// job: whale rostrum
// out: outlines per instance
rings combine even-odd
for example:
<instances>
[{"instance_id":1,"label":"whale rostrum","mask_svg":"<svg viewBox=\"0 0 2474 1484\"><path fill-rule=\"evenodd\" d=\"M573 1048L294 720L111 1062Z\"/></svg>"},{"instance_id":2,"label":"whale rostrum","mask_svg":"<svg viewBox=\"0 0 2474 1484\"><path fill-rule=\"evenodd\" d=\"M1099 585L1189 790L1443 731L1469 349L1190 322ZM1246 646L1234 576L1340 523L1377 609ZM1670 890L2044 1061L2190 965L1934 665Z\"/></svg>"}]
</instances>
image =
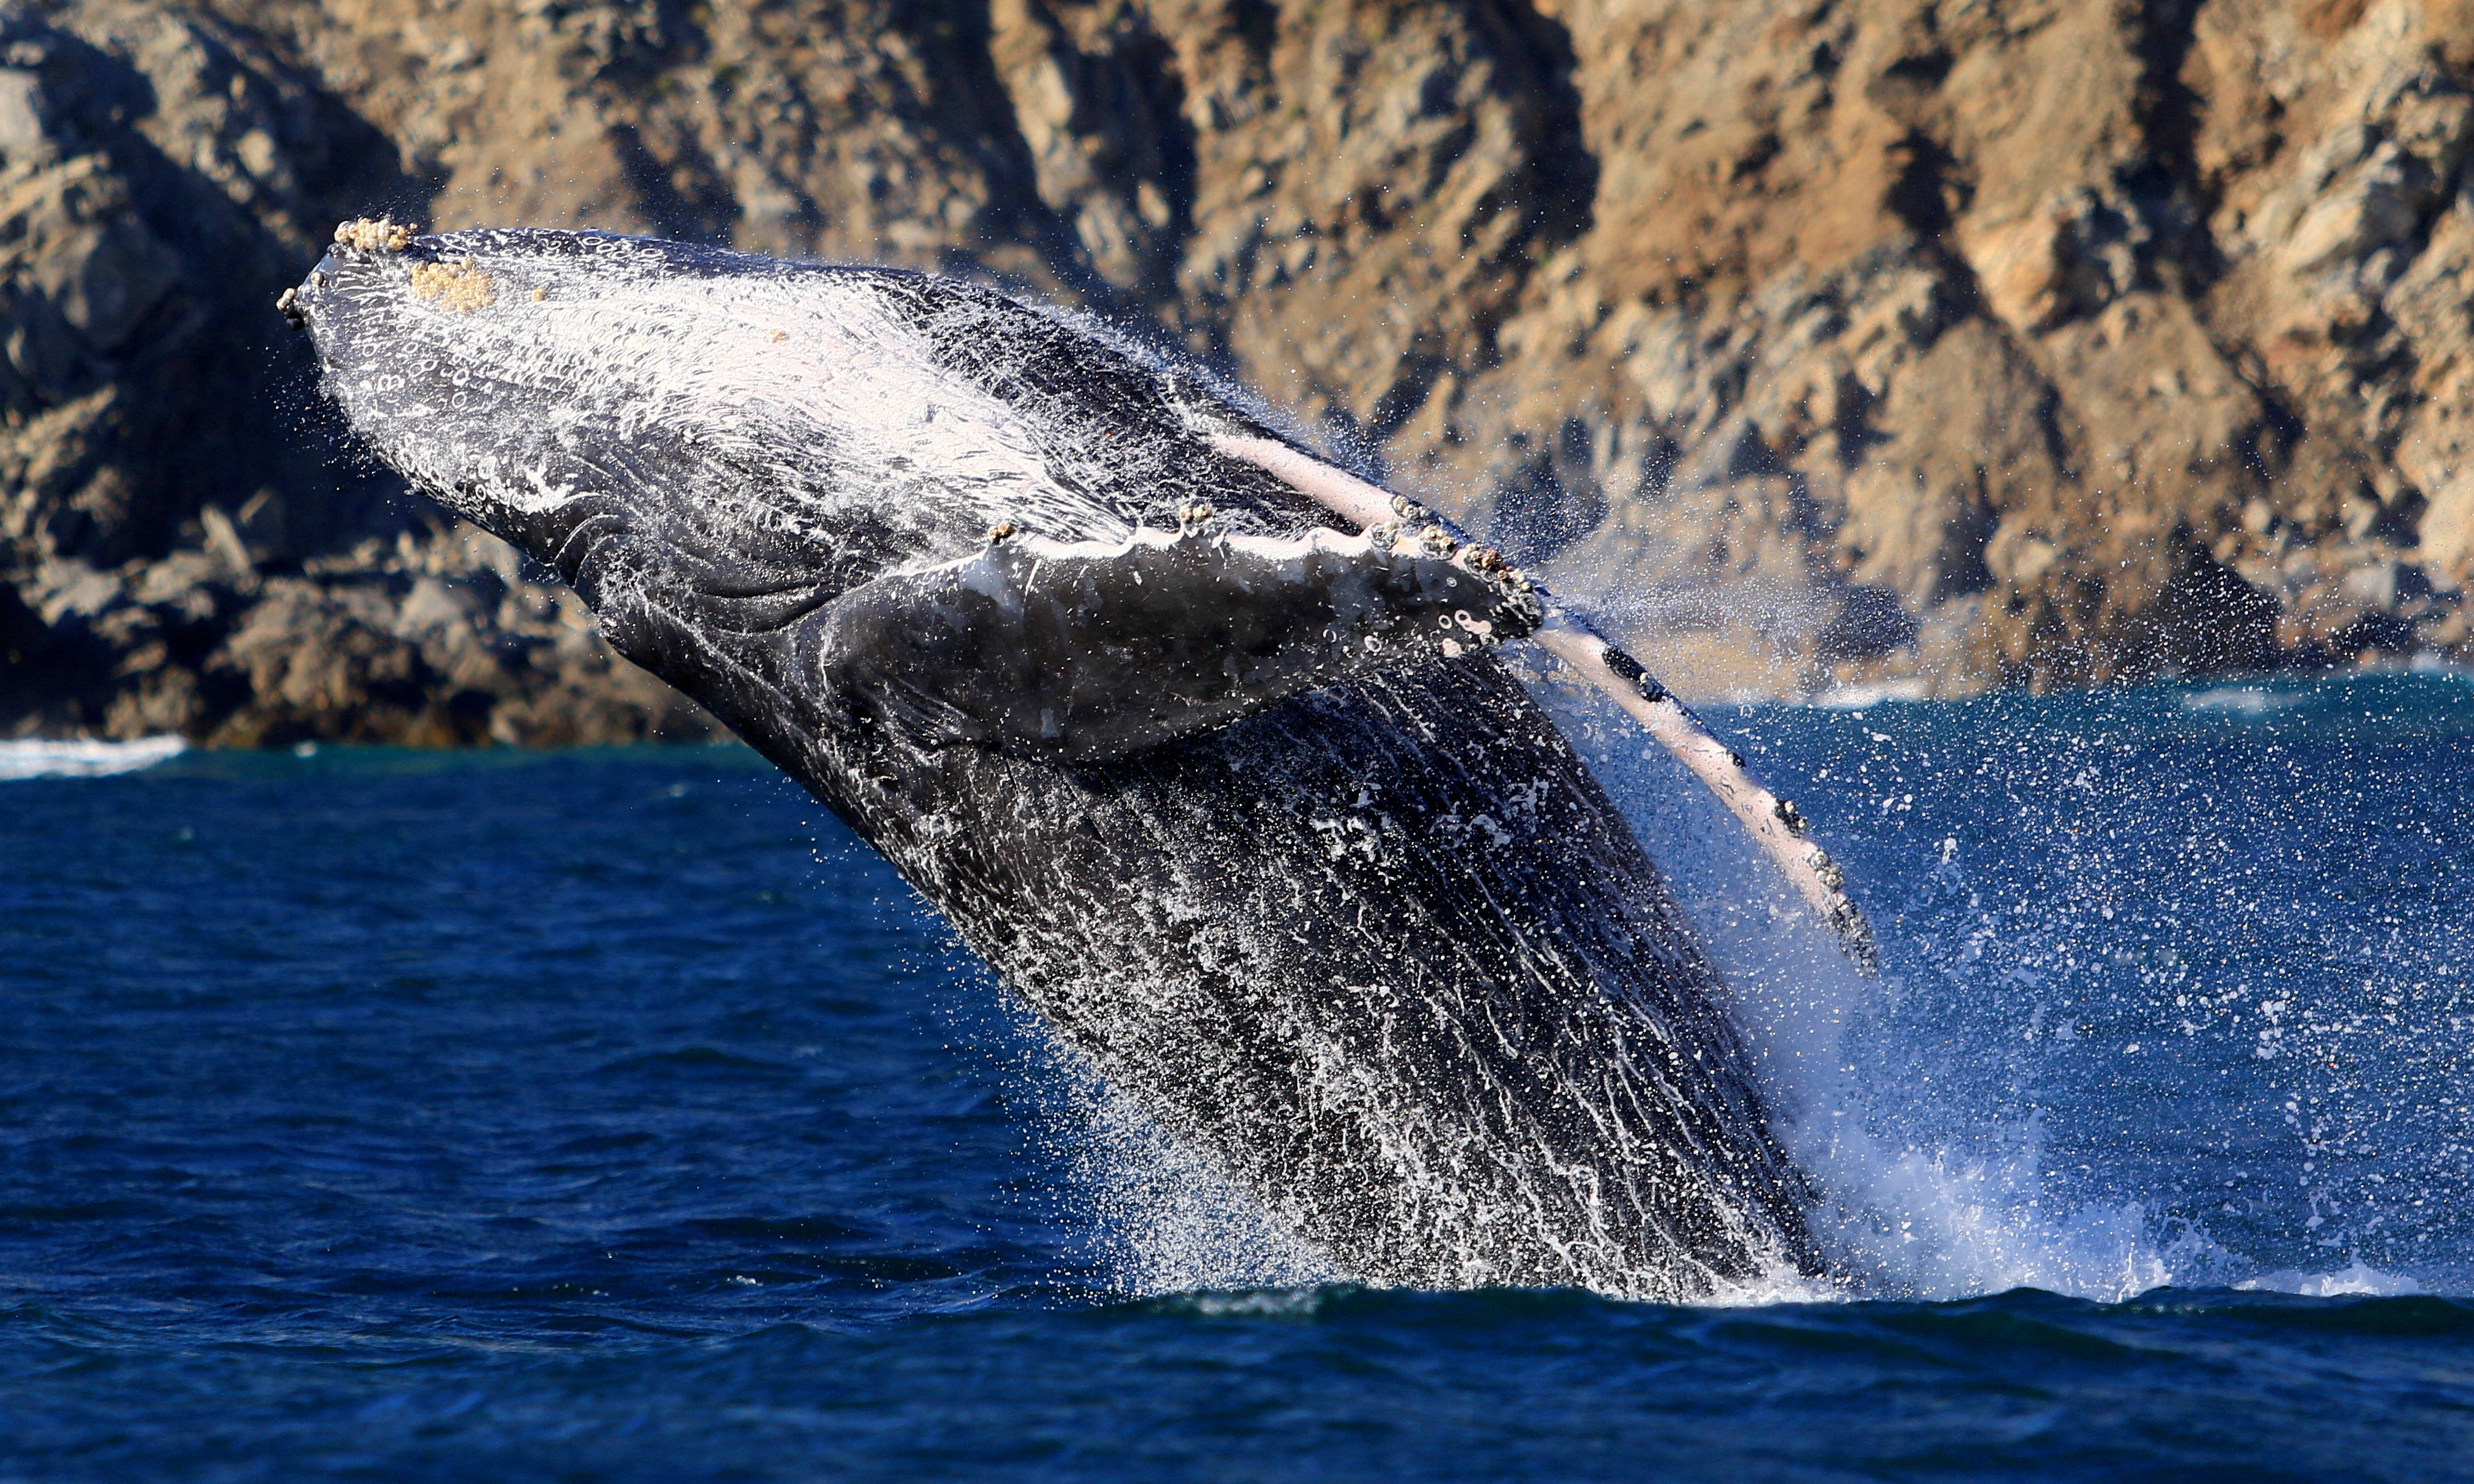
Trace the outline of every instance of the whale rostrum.
<instances>
[{"instance_id":1,"label":"whale rostrum","mask_svg":"<svg viewBox=\"0 0 2474 1484\"><path fill-rule=\"evenodd\" d=\"M576 587L615 648L693 696L879 848L1054 1032L1169 1133L1346 1272L1387 1284L1565 1283L1672 1301L1823 1265L1805 1218L1814 1193L1783 1151L1720 982L1637 838L1551 721L1492 653L1526 639L1605 687L1714 787L1859 957L1870 938L1799 819L1636 663L1529 578L1420 508L1342 469L1191 368L983 288L906 271L801 264L610 234L494 229L427 235L387 222L352 224L280 309L314 337L326 389L371 449L441 503L509 540Z\"/></svg>"}]
</instances>

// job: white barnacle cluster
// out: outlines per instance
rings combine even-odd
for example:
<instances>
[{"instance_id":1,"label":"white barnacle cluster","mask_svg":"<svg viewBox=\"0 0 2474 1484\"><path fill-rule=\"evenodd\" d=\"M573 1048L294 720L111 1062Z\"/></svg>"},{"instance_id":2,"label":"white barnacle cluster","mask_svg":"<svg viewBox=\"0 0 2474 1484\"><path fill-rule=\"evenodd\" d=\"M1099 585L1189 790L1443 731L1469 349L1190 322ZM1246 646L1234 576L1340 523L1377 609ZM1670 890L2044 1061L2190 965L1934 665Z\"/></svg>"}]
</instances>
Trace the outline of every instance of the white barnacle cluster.
<instances>
[{"instance_id":1,"label":"white barnacle cluster","mask_svg":"<svg viewBox=\"0 0 2474 1484\"><path fill-rule=\"evenodd\" d=\"M491 306L497 299L492 279L473 258L465 256L439 261L412 264L407 278L416 297L453 313L469 313Z\"/></svg>"},{"instance_id":2,"label":"white barnacle cluster","mask_svg":"<svg viewBox=\"0 0 2474 1484\"><path fill-rule=\"evenodd\" d=\"M336 247L359 253L400 252L408 248L417 228L383 216L376 219L352 219L339 224L334 232L333 242Z\"/></svg>"},{"instance_id":3,"label":"white barnacle cluster","mask_svg":"<svg viewBox=\"0 0 2474 1484\"><path fill-rule=\"evenodd\" d=\"M1526 571L1505 558L1498 548L1462 539L1422 506L1405 496L1394 495L1390 501L1394 518L1370 525L1364 534L1370 546L1377 551L1396 551L1408 547L1428 556L1449 560L1468 571L1488 579L1508 594L1535 594L1540 588Z\"/></svg>"}]
</instances>

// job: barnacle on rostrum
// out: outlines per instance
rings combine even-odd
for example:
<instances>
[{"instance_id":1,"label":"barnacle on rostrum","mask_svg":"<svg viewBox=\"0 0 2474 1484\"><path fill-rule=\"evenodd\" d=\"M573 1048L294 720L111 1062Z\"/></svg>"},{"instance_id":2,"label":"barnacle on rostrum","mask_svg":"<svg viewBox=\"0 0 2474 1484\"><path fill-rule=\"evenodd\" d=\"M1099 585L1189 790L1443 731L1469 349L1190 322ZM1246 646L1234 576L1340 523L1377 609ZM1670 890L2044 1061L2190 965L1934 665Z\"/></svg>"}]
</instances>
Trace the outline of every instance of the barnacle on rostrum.
<instances>
[{"instance_id":1,"label":"barnacle on rostrum","mask_svg":"<svg viewBox=\"0 0 2474 1484\"><path fill-rule=\"evenodd\" d=\"M415 232L415 227L382 217L375 219L360 218L349 220L338 225L334 234L334 244L364 253L386 251L401 252L408 247Z\"/></svg>"},{"instance_id":2,"label":"barnacle on rostrum","mask_svg":"<svg viewBox=\"0 0 2474 1484\"><path fill-rule=\"evenodd\" d=\"M410 284L421 299L437 302L441 307L455 313L469 313L491 306L497 299L493 281L470 256L442 262L416 263L410 271Z\"/></svg>"}]
</instances>

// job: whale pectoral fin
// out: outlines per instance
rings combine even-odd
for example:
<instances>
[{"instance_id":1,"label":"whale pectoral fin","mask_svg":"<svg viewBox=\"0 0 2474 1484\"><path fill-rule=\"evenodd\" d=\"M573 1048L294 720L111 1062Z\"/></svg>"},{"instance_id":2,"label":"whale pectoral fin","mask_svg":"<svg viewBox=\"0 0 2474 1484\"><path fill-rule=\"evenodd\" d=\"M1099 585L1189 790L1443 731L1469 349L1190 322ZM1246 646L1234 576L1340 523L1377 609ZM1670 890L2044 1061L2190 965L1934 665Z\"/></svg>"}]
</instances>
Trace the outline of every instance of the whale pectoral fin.
<instances>
[{"instance_id":1,"label":"whale pectoral fin","mask_svg":"<svg viewBox=\"0 0 2474 1484\"><path fill-rule=\"evenodd\" d=\"M799 626L803 660L832 692L921 747L972 744L1065 762L1101 762L1218 728L1368 668L1450 657L1535 630L1541 612L1528 586L1487 554L1457 547L1451 554L1384 533L1350 538L1323 531L1292 541L1204 533L1194 523L1177 535L1142 531L1121 545L1011 539L965 560L873 581L848 592Z\"/></svg>"},{"instance_id":2,"label":"whale pectoral fin","mask_svg":"<svg viewBox=\"0 0 2474 1484\"><path fill-rule=\"evenodd\" d=\"M1531 589L1544 611L1531 637L1620 705L1732 810L1865 975L1879 972L1880 950L1862 912L1847 893L1843 872L1819 847L1804 838L1804 822L1791 802L1778 798L1748 772L1743 758L1721 742L1637 661L1540 589ZM1398 498L1351 473L1259 432L1225 426L1204 433L1215 450L1273 475L1342 517L1368 523L1389 520L1404 509Z\"/></svg>"}]
</instances>

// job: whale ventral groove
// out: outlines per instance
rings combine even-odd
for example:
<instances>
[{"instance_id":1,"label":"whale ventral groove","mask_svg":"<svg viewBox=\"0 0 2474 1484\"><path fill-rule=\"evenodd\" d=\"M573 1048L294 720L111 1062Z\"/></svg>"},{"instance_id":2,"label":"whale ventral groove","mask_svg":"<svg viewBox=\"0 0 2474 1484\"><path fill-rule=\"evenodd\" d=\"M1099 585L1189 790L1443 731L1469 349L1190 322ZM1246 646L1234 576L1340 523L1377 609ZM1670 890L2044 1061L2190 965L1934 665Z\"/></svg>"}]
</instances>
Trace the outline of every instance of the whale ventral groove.
<instances>
[{"instance_id":1,"label":"whale ventral groove","mask_svg":"<svg viewBox=\"0 0 2474 1484\"><path fill-rule=\"evenodd\" d=\"M910 272L785 263L712 249L591 233L479 229L429 237L371 229L340 241L285 304L315 339L326 387L371 448L431 496L519 545L576 587L618 650L696 698L879 848L1055 1032L1175 1137L1346 1272L1376 1283L1565 1284L1672 1301L1821 1265L1804 1215L1813 1194L1780 1146L1720 983L1630 826L1543 711L1490 650L1540 625L1538 595L1487 553L1385 527L1363 531L1223 443L1281 436L1198 373L985 289ZM488 290L423 295L413 270L442 262Z\"/></svg>"}]
</instances>

